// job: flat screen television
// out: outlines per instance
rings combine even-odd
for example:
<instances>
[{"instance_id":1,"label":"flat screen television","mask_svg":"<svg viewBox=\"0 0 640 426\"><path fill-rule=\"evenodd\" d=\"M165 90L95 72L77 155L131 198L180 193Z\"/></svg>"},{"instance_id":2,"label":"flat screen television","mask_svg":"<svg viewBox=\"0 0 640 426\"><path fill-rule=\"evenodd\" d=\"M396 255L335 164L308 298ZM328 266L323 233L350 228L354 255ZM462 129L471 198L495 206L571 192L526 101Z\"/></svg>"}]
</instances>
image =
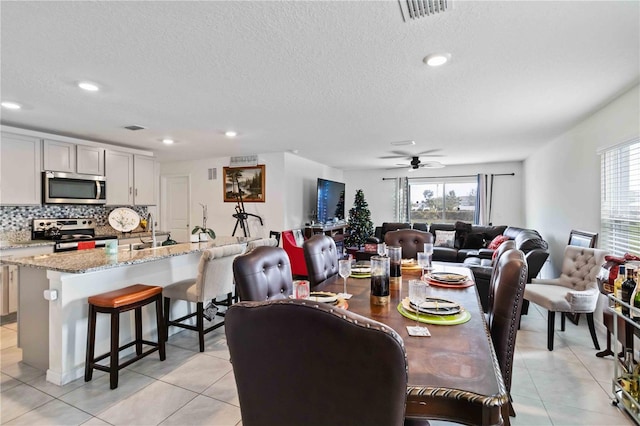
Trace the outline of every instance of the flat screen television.
<instances>
[{"instance_id":1,"label":"flat screen television","mask_svg":"<svg viewBox=\"0 0 640 426\"><path fill-rule=\"evenodd\" d=\"M344 201L345 195L345 184L325 179L318 178L317 183L317 220L321 223L326 223L344 220L345 216L345 205Z\"/></svg>"}]
</instances>

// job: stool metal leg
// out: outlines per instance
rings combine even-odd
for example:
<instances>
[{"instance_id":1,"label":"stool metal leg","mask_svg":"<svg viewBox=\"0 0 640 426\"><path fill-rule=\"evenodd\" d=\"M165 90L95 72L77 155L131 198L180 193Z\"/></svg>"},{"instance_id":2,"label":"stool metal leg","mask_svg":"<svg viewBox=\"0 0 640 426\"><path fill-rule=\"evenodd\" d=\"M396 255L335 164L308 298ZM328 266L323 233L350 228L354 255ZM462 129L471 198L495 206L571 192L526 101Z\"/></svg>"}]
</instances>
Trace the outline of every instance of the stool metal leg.
<instances>
[{"instance_id":1,"label":"stool metal leg","mask_svg":"<svg viewBox=\"0 0 640 426\"><path fill-rule=\"evenodd\" d=\"M165 324L164 329L164 340L168 342L168 336L170 317L170 298L164 297L164 320Z\"/></svg>"},{"instance_id":2,"label":"stool metal leg","mask_svg":"<svg viewBox=\"0 0 640 426\"><path fill-rule=\"evenodd\" d=\"M117 388L118 384L119 360L119 312L116 311L111 313L111 342L110 365L109 369L110 377L110 388L113 389Z\"/></svg>"},{"instance_id":3,"label":"stool metal leg","mask_svg":"<svg viewBox=\"0 0 640 426\"><path fill-rule=\"evenodd\" d=\"M85 365L85 374L84 379L86 383L92 379L95 345L96 314L95 308L93 306L93 305L89 305L87 340L86 356Z\"/></svg>"},{"instance_id":4,"label":"stool metal leg","mask_svg":"<svg viewBox=\"0 0 640 426\"><path fill-rule=\"evenodd\" d=\"M197 309L196 322L198 330L199 340L199 346L200 352L204 352L204 331L203 308L203 302L197 302Z\"/></svg>"}]
</instances>

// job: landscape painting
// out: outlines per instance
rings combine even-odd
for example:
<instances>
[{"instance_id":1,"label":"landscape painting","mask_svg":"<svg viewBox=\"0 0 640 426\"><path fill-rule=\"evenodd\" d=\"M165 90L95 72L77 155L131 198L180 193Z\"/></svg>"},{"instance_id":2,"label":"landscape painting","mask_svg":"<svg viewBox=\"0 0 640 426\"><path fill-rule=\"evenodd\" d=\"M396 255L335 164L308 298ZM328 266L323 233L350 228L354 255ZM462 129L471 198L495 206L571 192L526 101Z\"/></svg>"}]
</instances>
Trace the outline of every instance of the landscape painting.
<instances>
[{"instance_id":1,"label":"landscape painting","mask_svg":"<svg viewBox=\"0 0 640 426\"><path fill-rule=\"evenodd\" d=\"M256 165L258 166L240 167L223 167L224 183L224 202L265 202L265 165Z\"/></svg>"}]
</instances>

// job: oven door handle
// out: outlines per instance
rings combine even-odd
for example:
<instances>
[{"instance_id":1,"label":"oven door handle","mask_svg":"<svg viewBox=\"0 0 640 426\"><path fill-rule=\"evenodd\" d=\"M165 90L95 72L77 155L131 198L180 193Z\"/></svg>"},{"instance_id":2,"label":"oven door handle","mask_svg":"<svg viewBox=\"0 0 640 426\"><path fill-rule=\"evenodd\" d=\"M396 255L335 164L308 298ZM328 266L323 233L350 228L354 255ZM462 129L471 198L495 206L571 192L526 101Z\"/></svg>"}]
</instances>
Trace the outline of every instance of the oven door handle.
<instances>
[{"instance_id":1,"label":"oven door handle","mask_svg":"<svg viewBox=\"0 0 640 426\"><path fill-rule=\"evenodd\" d=\"M96 187L96 194L97 194L95 199L98 200L101 198L101 186L99 181L95 181Z\"/></svg>"}]
</instances>

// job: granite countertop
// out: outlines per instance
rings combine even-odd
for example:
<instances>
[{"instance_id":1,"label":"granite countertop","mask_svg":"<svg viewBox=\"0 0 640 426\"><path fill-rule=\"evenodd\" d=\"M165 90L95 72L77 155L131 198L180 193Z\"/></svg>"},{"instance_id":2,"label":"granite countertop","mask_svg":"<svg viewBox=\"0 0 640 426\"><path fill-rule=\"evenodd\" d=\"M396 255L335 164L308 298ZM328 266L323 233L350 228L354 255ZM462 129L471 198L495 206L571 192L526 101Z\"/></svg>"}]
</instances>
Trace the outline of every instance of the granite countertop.
<instances>
[{"instance_id":1,"label":"granite countertop","mask_svg":"<svg viewBox=\"0 0 640 426\"><path fill-rule=\"evenodd\" d=\"M4 250L15 249L19 249L31 247L44 246L52 246L55 244L54 241L48 240L29 240L25 241L0 241L0 251Z\"/></svg>"},{"instance_id":2,"label":"granite countertop","mask_svg":"<svg viewBox=\"0 0 640 426\"><path fill-rule=\"evenodd\" d=\"M210 248L239 243L244 243L258 238L248 237L217 237L216 239L200 243L184 243L168 246L136 250L120 249L117 254L108 255L103 248L66 252L24 257L7 256L1 258L2 263L69 273L80 273L91 272L160 260L171 257L185 255L190 253L201 252Z\"/></svg>"}]
</instances>

